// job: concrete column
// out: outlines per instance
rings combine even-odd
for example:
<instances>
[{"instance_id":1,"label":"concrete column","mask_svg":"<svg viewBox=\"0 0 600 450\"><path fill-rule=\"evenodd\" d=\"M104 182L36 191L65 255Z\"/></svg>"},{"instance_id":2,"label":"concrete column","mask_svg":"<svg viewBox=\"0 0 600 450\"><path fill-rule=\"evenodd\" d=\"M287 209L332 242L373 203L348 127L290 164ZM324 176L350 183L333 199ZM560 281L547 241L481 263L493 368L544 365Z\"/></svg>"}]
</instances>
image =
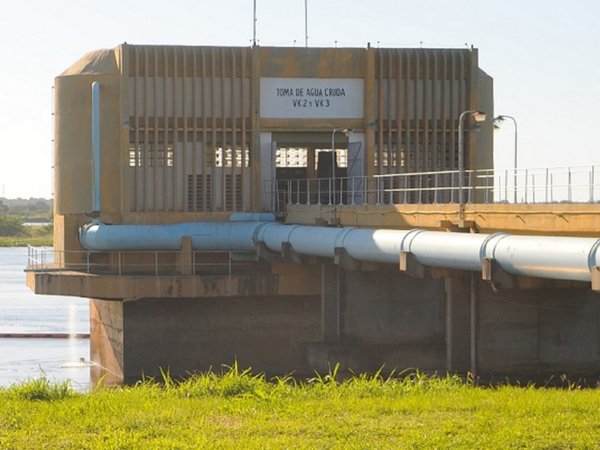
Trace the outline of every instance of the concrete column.
<instances>
[{"instance_id":1,"label":"concrete column","mask_svg":"<svg viewBox=\"0 0 600 450\"><path fill-rule=\"evenodd\" d=\"M446 371L451 372L466 373L470 368L470 301L469 286L466 278L458 277L451 277L444 280L446 302L445 315L446 359Z\"/></svg>"},{"instance_id":2,"label":"concrete column","mask_svg":"<svg viewBox=\"0 0 600 450\"><path fill-rule=\"evenodd\" d=\"M475 273L471 271L470 276L470 297L469 295L470 308L470 371L473 377L476 378L478 371L478 328L479 324L478 319L479 315L478 310L479 306L478 305L479 298L478 293L478 280Z\"/></svg>"},{"instance_id":3,"label":"concrete column","mask_svg":"<svg viewBox=\"0 0 600 450\"><path fill-rule=\"evenodd\" d=\"M365 98L365 146L365 166L364 175L371 176L375 174L374 160L375 156L375 122L377 118L376 104L377 94L375 82L375 52L377 51L369 46L366 51L366 57Z\"/></svg>"},{"instance_id":4,"label":"concrete column","mask_svg":"<svg viewBox=\"0 0 600 450\"><path fill-rule=\"evenodd\" d=\"M124 378L124 363L123 302L90 299L90 358L93 364L90 371L91 381L94 385L100 381L107 385L122 383Z\"/></svg>"},{"instance_id":5,"label":"concrete column","mask_svg":"<svg viewBox=\"0 0 600 450\"><path fill-rule=\"evenodd\" d=\"M184 275L191 275L193 272L193 259L192 240L190 236L184 236L182 239L182 247L180 252L176 254L176 259L177 273Z\"/></svg>"},{"instance_id":6,"label":"concrete column","mask_svg":"<svg viewBox=\"0 0 600 450\"><path fill-rule=\"evenodd\" d=\"M251 114L252 118L251 122L252 126L251 137L252 144L250 153L251 161L252 185L252 211L261 211L261 194L263 187L261 184L261 176L262 166L265 162L260 160L261 154L260 149L261 145L260 134L260 113L259 109L260 103L260 88L261 66L260 56L261 48L254 45L252 49L251 59L252 63L251 76Z\"/></svg>"},{"instance_id":7,"label":"concrete column","mask_svg":"<svg viewBox=\"0 0 600 450\"><path fill-rule=\"evenodd\" d=\"M340 292L340 270L338 266L331 264L322 264L321 301L321 325L323 337L325 343L339 343L341 336L340 303L341 303Z\"/></svg>"}]
</instances>

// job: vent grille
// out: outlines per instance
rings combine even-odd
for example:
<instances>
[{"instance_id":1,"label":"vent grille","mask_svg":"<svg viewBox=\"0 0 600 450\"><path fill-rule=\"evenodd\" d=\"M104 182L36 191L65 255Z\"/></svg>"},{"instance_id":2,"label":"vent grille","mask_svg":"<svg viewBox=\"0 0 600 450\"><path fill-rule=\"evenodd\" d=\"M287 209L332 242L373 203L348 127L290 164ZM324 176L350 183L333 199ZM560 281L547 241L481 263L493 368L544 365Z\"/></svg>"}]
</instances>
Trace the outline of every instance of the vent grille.
<instances>
[{"instance_id":1,"label":"vent grille","mask_svg":"<svg viewBox=\"0 0 600 450\"><path fill-rule=\"evenodd\" d=\"M208 211L212 210L212 182L211 175L196 175L194 184L194 175L188 175L187 205L187 209L191 211ZM195 202L194 199L194 192L195 194Z\"/></svg>"},{"instance_id":2,"label":"vent grille","mask_svg":"<svg viewBox=\"0 0 600 450\"><path fill-rule=\"evenodd\" d=\"M235 174L235 193L232 184L232 175L226 175L226 184L225 188L226 196L225 209L229 211L237 210L241 209L242 201L242 185L241 174ZM232 202L235 198L235 204Z\"/></svg>"}]
</instances>

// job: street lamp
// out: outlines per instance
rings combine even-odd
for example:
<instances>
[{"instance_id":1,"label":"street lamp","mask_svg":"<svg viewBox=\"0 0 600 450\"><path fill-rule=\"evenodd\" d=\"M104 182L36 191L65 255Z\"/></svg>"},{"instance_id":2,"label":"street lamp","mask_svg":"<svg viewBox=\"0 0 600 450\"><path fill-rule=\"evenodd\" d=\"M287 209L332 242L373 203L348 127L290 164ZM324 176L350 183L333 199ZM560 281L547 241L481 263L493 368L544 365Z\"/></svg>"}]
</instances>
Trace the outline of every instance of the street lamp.
<instances>
[{"instance_id":1,"label":"street lamp","mask_svg":"<svg viewBox=\"0 0 600 450\"><path fill-rule=\"evenodd\" d=\"M513 122L514 126L514 175L514 203L518 202L517 201L517 181L518 155L517 151L518 135L517 123L515 118L509 115L498 115L494 120L494 127L499 128L501 123L505 121L503 120L509 119Z\"/></svg>"},{"instance_id":2,"label":"street lamp","mask_svg":"<svg viewBox=\"0 0 600 450\"><path fill-rule=\"evenodd\" d=\"M462 192L463 188L464 168L464 151L463 120L465 116L470 116L475 123L485 122L486 117L486 113L478 110L466 110L460 114L459 118L458 137L458 155L459 177L459 204L462 212L463 200Z\"/></svg>"},{"instance_id":3,"label":"street lamp","mask_svg":"<svg viewBox=\"0 0 600 450\"><path fill-rule=\"evenodd\" d=\"M345 137L349 137L353 134L353 129L347 128L336 128L332 130L331 141L332 160L331 164L332 172L332 204L335 204L335 186L336 176L335 172L336 166L335 137L335 133L339 131L343 132L347 136Z\"/></svg>"}]
</instances>

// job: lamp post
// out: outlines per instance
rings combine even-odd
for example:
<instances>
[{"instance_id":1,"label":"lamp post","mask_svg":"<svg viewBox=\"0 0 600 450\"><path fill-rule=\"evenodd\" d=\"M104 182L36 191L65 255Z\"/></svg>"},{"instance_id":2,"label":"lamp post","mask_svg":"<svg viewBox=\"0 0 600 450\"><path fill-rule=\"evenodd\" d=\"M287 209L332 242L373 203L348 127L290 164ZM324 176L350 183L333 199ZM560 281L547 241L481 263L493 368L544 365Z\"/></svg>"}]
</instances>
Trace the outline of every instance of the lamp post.
<instances>
[{"instance_id":1,"label":"lamp post","mask_svg":"<svg viewBox=\"0 0 600 450\"><path fill-rule=\"evenodd\" d=\"M466 110L460 114L459 119L458 134L458 155L459 177L459 182L458 186L459 194L459 204L462 215L463 199L462 191L463 189L464 167L464 142L463 122L465 117L470 116L477 124L486 120L486 113L478 110Z\"/></svg>"},{"instance_id":2,"label":"lamp post","mask_svg":"<svg viewBox=\"0 0 600 450\"><path fill-rule=\"evenodd\" d=\"M516 119L512 116L508 115L498 115L494 120L494 124L497 128L504 120L508 119L512 121L514 126L514 166L513 164L514 171L513 175L514 179L514 203L518 202L517 201L517 179L518 157L517 149L518 137L518 130L517 123Z\"/></svg>"},{"instance_id":3,"label":"lamp post","mask_svg":"<svg viewBox=\"0 0 600 450\"><path fill-rule=\"evenodd\" d=\"M335 188L336 176L335 172L336 166L335 137L335 132L342 131L348 137L353 133L353 129L345 128L334 128L332 131L331 140L332 162L331 161L332 177L332 204L335 204L335 194L336 190Z\"/></svg>"}]
</instances>

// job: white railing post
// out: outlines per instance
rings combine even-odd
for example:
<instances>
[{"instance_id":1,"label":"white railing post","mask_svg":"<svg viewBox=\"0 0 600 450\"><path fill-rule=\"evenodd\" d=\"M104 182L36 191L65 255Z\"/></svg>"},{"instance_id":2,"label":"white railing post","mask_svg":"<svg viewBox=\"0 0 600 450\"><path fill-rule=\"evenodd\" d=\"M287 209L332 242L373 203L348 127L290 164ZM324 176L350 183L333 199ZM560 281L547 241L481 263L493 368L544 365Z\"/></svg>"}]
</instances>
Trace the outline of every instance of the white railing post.
<instances>
[{"instance_id":1,"label":"white railing post","mask_svg":"<svg viewBox=\"0 0 600 450\"><path fill-rule=\"evenodd\" d=\"M595 175L595 166L591 165L590 178L590 189L589 202L592 203L594 202L594 187L595 179L594 181Z\"/></svg>"},{"instance_id":2,"label":"white railing post","mask_svg":"<svg viewBox=\"0 0 600 450\"><path fill-rule=\"evenodd\" d=\"M525 169L525 180L524 191L525 189L524 198L524 203L528 203L528 178L529 172L528 174L528 169Z\"/></svg>"},{"instance_id":3,"label":"white railing post","mask_svg":"<svg viewBox=\"0 0 600 450\"><path fill-rule=\"evenodd\" d=\"M485 188L484 199L484 203L487 204L489 203L488 198L489 200L489 178L487 174L483 176L485 176L485 185L484 183Z\"/></svg>"},{"instance_id":4,"label":"white railing post","mask_svg":"<svg viewBox=\"0 0 600 450\"><path fill-rule=\"evenodd\" d=\"M572 201L572 176L571 169L569 166L568 171L568 202L571 203Z\"/></svg>"},{"instance_id":5,"label":"white railing post","mask_svg":"<svg viewBox=\"0 0 600 450\"><path fill-rule=\"evenodd\" d=\"M545 203L548 203L548 199L549 177L549 171L547 167L545 170Z\"/></svg>"}]
</instances>

